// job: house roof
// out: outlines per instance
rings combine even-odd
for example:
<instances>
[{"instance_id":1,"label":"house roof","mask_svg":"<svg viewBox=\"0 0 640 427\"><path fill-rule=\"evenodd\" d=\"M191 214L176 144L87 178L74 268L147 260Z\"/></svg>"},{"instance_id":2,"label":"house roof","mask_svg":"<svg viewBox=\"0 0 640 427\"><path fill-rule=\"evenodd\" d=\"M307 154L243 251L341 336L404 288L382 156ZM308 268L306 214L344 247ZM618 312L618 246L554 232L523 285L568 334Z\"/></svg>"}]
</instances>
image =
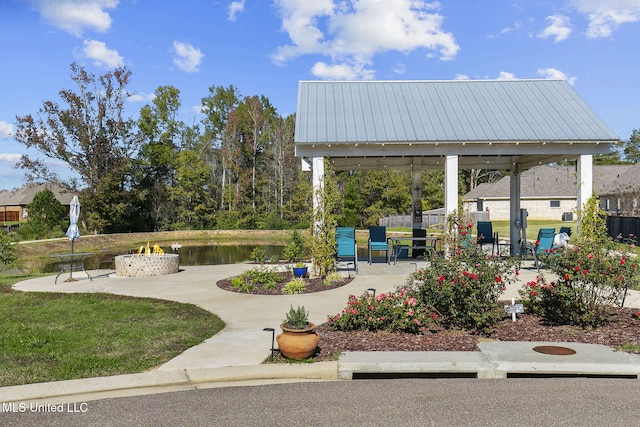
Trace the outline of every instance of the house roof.
<instances>
[{"instance_id":1,"label":"house roof","mask_svg":"<svg viewBox=\"0 0 640 427\"><path fill-rule=\"evenodd\" d=\"M521 175L521 199L537 199L566 198L575 199L578 190L575 166L558 166L542 165L524 171ZM608 189L613 187L617 179L633 167L632 165L594 165L593 170L593 190L596 195L604 194ZM485 183L481 184L463 196L463 200L490 199L508 199L510 195L510 177L506 176L495 183Z\"/></svg>"},{"instance_id":2,"label":"house roof","mask_svg":"<svg viewBox=\"0 0 640 427\"><path fill-rule=\"evenodd\" d=\"M601 194L606 195L620 193L627 193L632 192L637 193L640 189L640 163L637 163L630 167L620 174L609 186L602 189Z\"/></svg>"},{"instance_id":3,"label":"house roof","mask_svg":"<svg viewBox=\"0 0 640 427\"><path fill-rule=\"evenodd\" d=\"M386 166L396 168L442 166L445 155L460 155L460 166L490 169L511 168L513 161L525 167L572 158L582 154L608 153L610 144L620 140L581 98L567 82L562 80L457 80L453 81L365 81L351 82L299 81L295 136L297 156L331 157L336 169L371 169Z\"/></svg>"},{"instance_id":4,"label":"house roof","mask_svg":"<svg viewBox=\"0 0 640 427\"><path fill-rule=\"evenodd\" d=\"M74 194L53 183L48 183L44 184L29 184L17 189L0 192L0 206L25 206L32 202L34 195L45 189L51 190L54 194L59 202L64 205L69 204Z\"/></svg>"}]
</instances>

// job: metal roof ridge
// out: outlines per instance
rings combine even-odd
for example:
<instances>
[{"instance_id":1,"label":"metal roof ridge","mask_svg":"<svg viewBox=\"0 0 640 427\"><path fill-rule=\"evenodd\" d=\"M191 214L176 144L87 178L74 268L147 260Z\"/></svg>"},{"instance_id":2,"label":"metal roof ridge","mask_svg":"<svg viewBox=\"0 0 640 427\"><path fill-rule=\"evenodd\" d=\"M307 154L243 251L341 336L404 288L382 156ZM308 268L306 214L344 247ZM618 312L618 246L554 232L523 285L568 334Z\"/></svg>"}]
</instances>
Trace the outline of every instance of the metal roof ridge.
<instances>
[{"instance_id":1,"label":"metal roof ridge","mask_svg":"<svg viewBox=\"0 0 640 427\"><path fill-rule=\"evenodd\" d=\"M535 82L544 81L567 82L567 80L558 78L553 79L537 78L524 78L522 79L414 79L392 80L299 80L298 83L408 83L431 82L449 82L453 83L476 82L524 82L531 81Z\"/></svg>"}]
</instances>

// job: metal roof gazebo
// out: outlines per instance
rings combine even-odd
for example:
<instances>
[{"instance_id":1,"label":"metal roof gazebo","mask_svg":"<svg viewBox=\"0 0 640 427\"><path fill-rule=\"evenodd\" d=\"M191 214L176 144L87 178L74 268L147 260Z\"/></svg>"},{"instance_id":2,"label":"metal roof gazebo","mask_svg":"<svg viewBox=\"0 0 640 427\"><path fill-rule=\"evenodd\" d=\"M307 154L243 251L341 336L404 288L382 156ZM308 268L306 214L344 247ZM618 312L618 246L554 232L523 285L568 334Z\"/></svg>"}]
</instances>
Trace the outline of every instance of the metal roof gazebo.
<instances>
[{"instance_id":1,"label":"metal roof gazebo","mask_svg":"<svg viewBox=\"0 0 640 427\"><path fill-rule=\"evenodd\" d=\"M577 205L582 207L592 193L592 155L608 152L619 139L565 80L456 80L452 81L363 81L351 82L299 81L296 118L295 139L296 156L312 160L314 189L322 186L324 171L323 158L329 158L335 170L410 169L413 175L412 196L415 203L421 199L420 177L423 169L445 168L445 213L450 214L458 208L458 168L497 169L510 169L510 236L512 242L518 240L519 232L516 222L520 206L520 172L532 166L560 161L577 159L578 183ZM515 255L519 254L519 248L511 247ZM314 209L318 202L314 197Z\"/></svg>"}]
</instances>

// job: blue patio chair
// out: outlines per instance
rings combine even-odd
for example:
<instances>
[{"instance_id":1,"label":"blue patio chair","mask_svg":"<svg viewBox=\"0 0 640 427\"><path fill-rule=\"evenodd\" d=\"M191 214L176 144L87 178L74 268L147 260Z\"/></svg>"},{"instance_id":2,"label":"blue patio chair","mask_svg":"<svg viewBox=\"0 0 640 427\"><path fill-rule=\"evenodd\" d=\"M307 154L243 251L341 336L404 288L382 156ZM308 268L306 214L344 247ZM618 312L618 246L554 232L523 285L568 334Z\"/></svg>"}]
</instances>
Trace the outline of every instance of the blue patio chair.
<instances>
[{"instance_id":1,"label":"blue patio chair","mask_svg":"<svg viewBox=\"0 0 640 427\"><path fill-rule=\"evenodd\" d=\"M372 262L372 251L385 251L386 259L388 264L390 263L389 250L389 244L386 237L386 226L369 226L368 253L368 261L370 265Z\"/></svg>"},{"instance_id":2,"label":"blue patio chair","mask_svg":"<svg viewBox=\"0 0 640 427\"><path fill-rule=\"evenodd\" d=\"M561 233L565 233L569 236L571 236L572 232L571 227L561 227L559 231L559 235Z\"/></svg>"},{"instance_id":3,"label":"blue patio chair","mask_svg":"<svg viewBox=\"0 0 640 427\"><path fill-rule=\"evenodd\" d=\"M478 221L477 226L477 242L482 248L486 244L492 244L492 249L491 254L494 255L499 240L498 233L494 233L492 229L492 222L488 221Z\"/></svg>"},{"instance_id":4,"label":"blue patio chair","mask_svg":"<svg viewBox=\"0 0 640 427\"><path fill-rule=\"evenodd\" d=\"M355 227L336 227L336 246L337 250L336 255L338 261L349 260L353 260L353 262L356 273L358 273L357 245L355 237Z\"/></svg>"},{"instance_id":5,"label":"blue patio chair","mask_svg":"<svg viewBox=\"0 0 640 427\"><path fill-rule=\"evenodd\" d=\"M533 249L533 253L535 262L535 266L540 272L540 264L539 255L551 252L553 248L553 243L555 235L555 228L540 228L537 239L536 244Z\"/></svg>"}]
</instances>

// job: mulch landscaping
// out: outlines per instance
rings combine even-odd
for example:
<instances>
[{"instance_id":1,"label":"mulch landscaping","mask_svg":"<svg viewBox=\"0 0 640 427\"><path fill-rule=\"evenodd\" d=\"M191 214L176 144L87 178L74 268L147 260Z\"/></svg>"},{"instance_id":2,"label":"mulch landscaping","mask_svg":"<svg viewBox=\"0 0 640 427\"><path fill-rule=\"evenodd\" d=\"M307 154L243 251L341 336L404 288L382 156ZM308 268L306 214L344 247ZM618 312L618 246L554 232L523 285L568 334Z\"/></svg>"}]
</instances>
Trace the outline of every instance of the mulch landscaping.
<instances>
[{"instance_id":1,"label":"mulch landscaping","mask_svg":"<svg viewBox=\"0 0 640 427\"><path fill-rule=\"evenodd\" d=\"M333 331L328 323L320 324L316 329L320 336L318 353L314 356L314 361L335 360L337 354L347 351L479 351L476 343L489 340L504 341L552 342L574 342L605 345L621 351L640 354L640 319L637 315L639 309L613 307L607 324L594 329L585 329L575 326L550 324L538 316L526 313L517 315L516 323L512 321L510 315L506 315L491 334L485 335L456 330L447 330L441 327L436 327L424 335L382 331ZM353 278L348 278L328 286L320 279L306 279L305 293L319 292L340 287L352 282ZM268 289L258 286L249 293L260 295L283 295L282 288L293 277L291 272L282 272L283 279L274 289ZM220 288L228 291L241 292L231 284L231 278L216 282ZM628 347L622 349L623 344ZM284 359L281 355L277 359Z\"/></svg>"},{"instance_id":2,"label":"mulch landscaping","mask_svg":"<svg viewBox=\"0 0 640 427\"><path fill-rule=\"evenodd\" d=\"M282 288L294 277L291 271L278 273L282 278L273 289L266 288L260 284L257 284L254 289L248 292L243 291L232 285L231 280L233 278L226 278L218 281L217 286L222 289L228 291L240 293L246 293L256 295L284 295ZM353 280L353 276L330 284L325 284L322 278L305 278L306 285L305 285L303 294L320 292L341 287L349 283Z\"/></svg>"}]
</instances>

